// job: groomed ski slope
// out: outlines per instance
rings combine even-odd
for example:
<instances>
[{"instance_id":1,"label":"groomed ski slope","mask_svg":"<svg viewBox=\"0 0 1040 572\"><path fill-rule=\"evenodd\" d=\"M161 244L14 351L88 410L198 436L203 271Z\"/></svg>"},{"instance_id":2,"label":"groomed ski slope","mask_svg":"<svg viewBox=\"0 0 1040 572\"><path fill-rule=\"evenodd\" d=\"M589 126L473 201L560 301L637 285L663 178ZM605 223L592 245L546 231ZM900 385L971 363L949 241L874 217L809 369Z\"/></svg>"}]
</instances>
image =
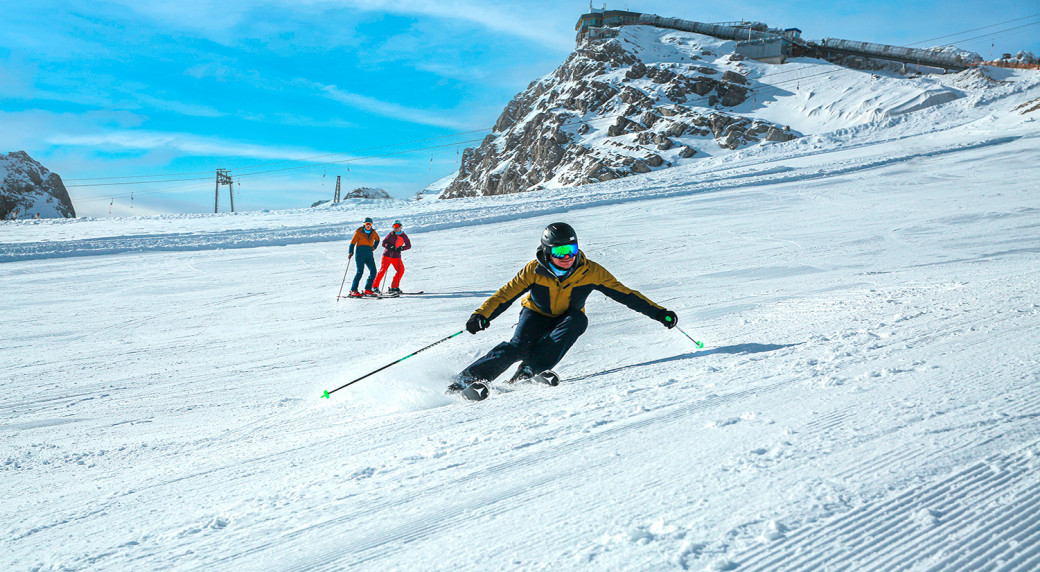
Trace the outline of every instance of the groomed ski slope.
<instances>
[{"instance_id":1,"label":"groomed ski slope","mask_svg":"<svg viewBox=\"0 0 1040 572\"><path fill-rule=\"evenodd\" d=\"M1034 80L1029 90L987 103L961 100L874 124L737 153L694 165L575 190L460 201L351 205L334 209L229 215L9 223L1 224L0 433L0 568L7 570L343 570L1036 570L1040 565L1040 199L1036 176L1040 123L1012 109L1040 96ZM450 376L512 332L518 304L478 335L455 338L323 400L319 395L460 329L471 312L530 259L543 226L560 219L575 225L583 251L629 285L679 314L679 325L706 347L600 296L589 298L590 328L559 366L560 387L496 387L484 403L464 403L442 394ZM402 220L415 246L406 256L405 290L426 290L426 296L336 302L350 233L363 216Z\"/></svg>"}]
</instances>

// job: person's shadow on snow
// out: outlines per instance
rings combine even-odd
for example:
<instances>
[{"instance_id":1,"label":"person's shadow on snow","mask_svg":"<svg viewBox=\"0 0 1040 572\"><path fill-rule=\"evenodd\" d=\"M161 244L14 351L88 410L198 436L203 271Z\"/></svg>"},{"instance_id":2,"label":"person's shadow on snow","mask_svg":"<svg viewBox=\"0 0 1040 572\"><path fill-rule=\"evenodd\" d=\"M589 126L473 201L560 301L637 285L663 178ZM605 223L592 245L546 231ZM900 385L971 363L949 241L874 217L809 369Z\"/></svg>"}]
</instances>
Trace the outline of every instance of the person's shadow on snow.
<instances>
[{"instance_id":1,"label":"person's shadow on snow","mask_svg":"<svg viewBox=\"0 0 1040 572\"><path fill-rule=\"evenodd\" d=\"M461 298L465 297L486 298L496 293L494 291L457 291L435 292L424 292L411 294L406 292L404 296L412 296L426 298Z\"/></svg>"},{"instance_id":2,"label":"person's shadow on snow","mask_svg":"<svg viewBox=\"0 0 1040 572\"><path fill-rule=\"evenodd\" d=\"M674 361L696 358L714 354L744 354L768 352L803 344L804 342L789 344L768 344L748 343L708 349L674 356L641 363L629 365L567 379L567 381L577 381L618 372L630 369Z\"/></svg>"}]
</instances>

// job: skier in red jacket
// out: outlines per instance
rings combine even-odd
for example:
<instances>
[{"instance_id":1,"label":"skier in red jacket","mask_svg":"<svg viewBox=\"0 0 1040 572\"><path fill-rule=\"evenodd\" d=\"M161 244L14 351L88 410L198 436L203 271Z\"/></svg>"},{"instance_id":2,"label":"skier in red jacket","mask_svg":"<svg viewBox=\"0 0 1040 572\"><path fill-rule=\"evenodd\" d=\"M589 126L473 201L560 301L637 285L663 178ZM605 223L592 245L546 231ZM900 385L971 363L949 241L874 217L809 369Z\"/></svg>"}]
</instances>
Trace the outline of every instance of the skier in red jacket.
<instances>
[{"instance_id":1,"label":"skier in red jacket","mask_svg":"<svg viewBox=\"0 0 1040 572\"><path fill-rule=\"evenodd\" d=\"M381 267L375 278L375 286L380 286L386 273L392 265L395 269L395 274L390 288L386 291L386 295L397 296L401 295L400 284L404 271L404 267L401 255L402 252L411 248L410 238L403 232L401 221L395 219L392 232L388 233L382 242L382 246L385 248L381 262ZM375 292L380 295L380 290L376 288Z\"/></svg>"}]
</instances>

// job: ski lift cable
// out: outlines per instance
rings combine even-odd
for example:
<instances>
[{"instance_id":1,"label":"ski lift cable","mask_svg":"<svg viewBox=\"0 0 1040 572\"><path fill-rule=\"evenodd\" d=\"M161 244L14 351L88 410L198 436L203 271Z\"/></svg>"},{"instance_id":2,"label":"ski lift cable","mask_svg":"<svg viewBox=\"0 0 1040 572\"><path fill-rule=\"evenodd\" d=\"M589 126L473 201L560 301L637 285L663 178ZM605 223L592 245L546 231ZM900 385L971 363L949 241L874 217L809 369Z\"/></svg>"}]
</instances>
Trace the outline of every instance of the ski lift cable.
<instances>
[{"instance_id":1,"label":"ski lift cable","mask_svg":"<svg viewBox=\"0 0 1040 572\"><path fill-rule=\"evenodd\" d=\"M1005 21L964 31L937 37L917 42L906 44L906 46L912 46L952 37L966 34L981 30L999 26L1032 18L1040 17L1040 13ZM961 42L965 40L957 40Z\"/></svg>"},{"instance_id":2,"label":"ski lift cable","mask_svg":"<svg viewBox=\"0 0 1040 572\"><path fill-rule=\"evenodd\" d=\"M454 146L460 144L473 143L481 141L484 139L475 139L471 140L426 147L358 157L354 157L341 160L310 164L248 173L240 173L236 175L239 177L249 177L264 174L309 168L327 165L350 163L366 160L393 156Z\"/></svg>"},{"instance_id":3,"label":"ski lift cable","mask_svg":"<svg viewBox=\"0 0 1040 572\"><path fill-rule=\"evenodd\" d=\"M1040 25L1040 19L1038 21L994 32L961 40L958 40L958 43L964 43L985 38L989 38L996 35L1023 28L1038 25Z\"/></svg>"},{"instance_id":4,"label":"ski lift cable","mask_svg":"<svg viewBox=\"0 0 1040 572\"><path fill-rule=\"evenodd\" d=\"M260 168L278 164L305 161L310 161L321 158L352 153L357 153L379 149L419 143L487 131L493 128L482 128L468 131L455 132L439 136L407 141L340 152L329 153L305 157L297 159L288 159L259 164L237 167L229 170L237 171ZM182 176L211 173L213 169L206 171L127 176L83 178L75 178L63 179L67 181L121 180L126 179ZM81 185L66 185L70 186L83 186Z\"/></svg>"},{"instance_id":5,"label":"ski lift cable","mask_svg":"<svg viewBox=\"0 0 1040 572\"><path fill-rule=\"evenodd\" d=\"M382 154L351 158L333 162L320 163L252 173L236 174L236 180L240 185L242 177L253 176L304 168L359 161L370 159L380 158L454 146L457 142L447 144L427 147L419 149L411 149ZM138 194L155 194L190 188L198 188L198 184L168 189L159 189L140 191L134 191ZM95 198L78 199L77 202L88 202L92 200L103 200L111 195L106 195L105 197ZM142 184L155 183L160 181L145 181L134 183L114 183L117 184ZM211 182L212 178L208 177L203 179L182 179L188 181L205 180ZM460 143L474 143L483 139L476 139ZM104 185L80 185L77 187L100 186ZM164 182L174 182L179 180L170 180ZM349 165L348 167L348 178L349 176ZM124 193L123 197L129 195Z\"/></svg>"}]
</instances>

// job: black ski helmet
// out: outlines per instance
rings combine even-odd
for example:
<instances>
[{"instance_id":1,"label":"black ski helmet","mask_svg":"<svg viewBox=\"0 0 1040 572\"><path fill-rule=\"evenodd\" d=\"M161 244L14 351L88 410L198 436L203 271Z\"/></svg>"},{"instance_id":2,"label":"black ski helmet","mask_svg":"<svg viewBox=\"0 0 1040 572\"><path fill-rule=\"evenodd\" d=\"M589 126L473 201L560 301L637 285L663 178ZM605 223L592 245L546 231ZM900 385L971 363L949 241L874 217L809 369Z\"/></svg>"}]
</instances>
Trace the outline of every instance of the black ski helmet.
<instances>
[{"instance_id":1,"label":"black ski helmet","mask_svg":"<svg viewBox=\"0 0 1040 572\"><path fill-rule=\"evenodd\" d=\"M546 256L550 256L552 247L578 243L576 233L570 225L562 222L557 222L547 226L544 231L541 240L541 249Z\"/></svg>"}]
</instances>

